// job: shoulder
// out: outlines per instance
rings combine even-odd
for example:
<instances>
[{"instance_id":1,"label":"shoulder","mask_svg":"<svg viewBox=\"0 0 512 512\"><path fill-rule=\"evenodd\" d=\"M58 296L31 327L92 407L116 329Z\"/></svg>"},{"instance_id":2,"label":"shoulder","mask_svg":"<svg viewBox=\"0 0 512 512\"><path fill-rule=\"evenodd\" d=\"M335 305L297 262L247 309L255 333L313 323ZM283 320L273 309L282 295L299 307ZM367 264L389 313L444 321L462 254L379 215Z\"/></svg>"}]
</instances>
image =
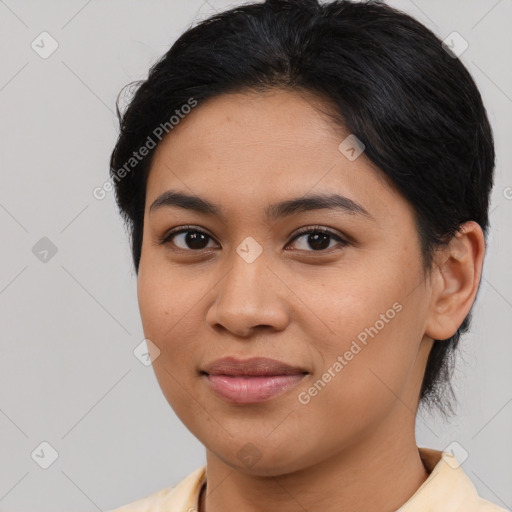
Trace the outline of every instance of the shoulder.
<instances>
[{"instance_id":1,"label":"shoulder","mask_svg":"<svg viewBox=\"0 0 512 512\"><path fill-rule=\"evenodd\" d=\"M422 460L430 475L408 502L401 508L399 512L419 512L423 510L435 510L441 512L507 512L505 509L479 496L473 483L463 469L461 464L452 452L447 451L443 452L426 448L418 448Z\"/></svg>"},{"instance_id":2,"label":"shoulder","mask_svg":"<svg viewBox=\"0 0 512 512\"><path fill-rule=\"evenodd\" d=\"M475 512L509 512L503 508L492 502L486 500L480 497L479 496L475 502L475 509L474 507Z\"/></svg>"},{"instance_id":3,"label":"shoulder","mask_svg":"<svg viewBox=\"0 0 512 512\"><path fill-rule=\"evenodd\" d=\"M191 509L195 508L196 500L205 477L206 469L206 465L198 468L188 475L181 481L177 485L159 490L145 497L115 509L109 510L105 512L157 512L171 510L172 507L173 512L187 512Z\"/></svg>"}]
</instances>

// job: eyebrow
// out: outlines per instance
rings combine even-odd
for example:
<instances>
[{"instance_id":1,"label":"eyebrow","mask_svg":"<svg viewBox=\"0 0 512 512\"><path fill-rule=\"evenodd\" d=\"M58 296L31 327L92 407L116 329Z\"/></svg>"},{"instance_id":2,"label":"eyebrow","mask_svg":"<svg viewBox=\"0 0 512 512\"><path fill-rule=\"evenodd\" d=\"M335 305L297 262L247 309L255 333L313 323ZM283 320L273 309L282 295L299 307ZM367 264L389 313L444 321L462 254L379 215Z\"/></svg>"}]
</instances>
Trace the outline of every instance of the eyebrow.
<instances>
[{"instance_id":1,"label":"eyebrow","mask_svg":"<svg viewBox=\"0 0 512 512\"><path fill-rule=\"evenodd\" d=\"M353 200L338 194L314 194L285 200L281 202L270 205L265 208L265 216L270 220L275 220L298 213L315 210L326 209L337 210L352 214L358 214L366 217L370 219L375 220L373 216L361 205ZM177 207L208 215L216 216L226 221L226 216L221 207L204 198L194 195L172 190L168 190L159 196L150 206L149 213L151 213L162 208L173 207Z\"/></svg>"}]
</instances>

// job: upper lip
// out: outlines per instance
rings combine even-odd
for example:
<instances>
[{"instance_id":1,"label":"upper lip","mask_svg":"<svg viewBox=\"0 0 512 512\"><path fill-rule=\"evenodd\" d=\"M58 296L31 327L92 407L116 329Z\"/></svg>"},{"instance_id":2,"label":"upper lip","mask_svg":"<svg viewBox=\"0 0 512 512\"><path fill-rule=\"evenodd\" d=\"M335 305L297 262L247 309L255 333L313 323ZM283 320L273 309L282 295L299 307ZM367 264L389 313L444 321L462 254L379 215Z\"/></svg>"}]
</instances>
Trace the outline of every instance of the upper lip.
<instances>
[{"instance_id":1,"label":"upper lip","mask_svg":"<svg viewBox=\"0 0 512 512\"><path fill-rule=\"evenodd\" d=\"M226 357L214 361L203 368L203 372L212 375L245 376L274 376L281 375L304 374L309 373L302 368L288 364L278 360L262 357L256 357L243 360L232 357Z\"/></svg>"}]
</instances>

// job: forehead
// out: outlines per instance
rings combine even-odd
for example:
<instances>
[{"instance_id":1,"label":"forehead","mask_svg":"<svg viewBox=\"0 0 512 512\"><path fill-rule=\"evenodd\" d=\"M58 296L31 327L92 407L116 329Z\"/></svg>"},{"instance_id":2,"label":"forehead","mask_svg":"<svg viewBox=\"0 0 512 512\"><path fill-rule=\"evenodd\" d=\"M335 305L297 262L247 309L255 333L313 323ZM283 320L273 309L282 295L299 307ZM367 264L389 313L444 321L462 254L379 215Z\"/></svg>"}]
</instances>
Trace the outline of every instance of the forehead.
<instances>
[{"instance_id":1,"label":"forehead","mask_svg":"<svg viewBox=\"0 0 512 512\"><path fill-rule=\"evenodd\" d=\"M234 157L247 158L253 154L259 155L263 158L268 154L285 156L291 160L294 153L301 153L303 158L307 158L311 150L315 152L310 158L318 157L318 149L322 146L327 150L336 150L338 142L346 130L334 124L322 111L327 111L329 106L325 101L307 92L290 91L279 89L273 89L263 92L245 92L226 94L214 97L202 102L181 120L160 144L156 151L155 160L171 146L173 154L183 160L213 157L222 158ZM335 143L335 147L327 147L328 140Z\"/></svg>"},{"instance_id":2,"label":"forehead","mask_svg":"<svg viewBox=\"0 0 512 512\"><path fill-rule=\"evenodd\" d=\"M194 108L157 147L147 184L146 209L166 189L177 189L205 197L217 203L238 201L246 206L261 199L261 204L310 193L336 192L348 197L357 196L359 203L381 203L382 207L396 194L381 171L363 154L352 162L339 150L339 145L351 133L336 124L323 112L331 107L321 99L309 93L278 90L262 92L228 94L212 98Z\"/></svg>"}]
</instances>

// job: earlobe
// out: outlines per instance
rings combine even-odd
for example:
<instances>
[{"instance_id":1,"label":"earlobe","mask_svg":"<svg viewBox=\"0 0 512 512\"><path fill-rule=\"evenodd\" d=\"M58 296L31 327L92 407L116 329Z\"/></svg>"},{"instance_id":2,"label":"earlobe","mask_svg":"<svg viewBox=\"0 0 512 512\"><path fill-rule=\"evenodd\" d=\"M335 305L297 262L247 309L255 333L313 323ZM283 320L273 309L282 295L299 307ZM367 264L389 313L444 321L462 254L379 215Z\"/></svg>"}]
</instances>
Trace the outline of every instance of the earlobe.
<instances>
[{"instance_id":1,"label":"earlobe","mask_svg":"<svg viewBox=\"0 0 512 512\"><path fill-rule=\"evenodd\" d=\"M469 312L475 300L481 278L485 249L485 242L483 233L479 224L473 221L469 221L464 224L450 242L436 254L432 280L432 300L429 317L425 334L433 339L444 340L453 336Z\"/></svg>"}]
</instances>

